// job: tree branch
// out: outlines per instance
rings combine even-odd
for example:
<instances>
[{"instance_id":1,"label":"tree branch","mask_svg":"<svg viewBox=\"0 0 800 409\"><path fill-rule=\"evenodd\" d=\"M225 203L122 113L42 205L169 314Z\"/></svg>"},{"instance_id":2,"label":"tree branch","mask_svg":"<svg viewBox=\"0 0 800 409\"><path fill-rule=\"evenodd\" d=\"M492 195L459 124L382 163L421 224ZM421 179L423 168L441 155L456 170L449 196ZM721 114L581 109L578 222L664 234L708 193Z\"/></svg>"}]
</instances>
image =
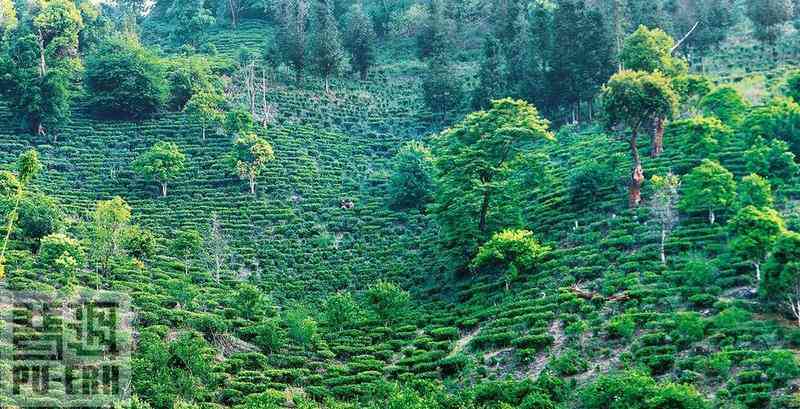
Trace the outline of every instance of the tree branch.
<instances>
[{"instance_id":1,"label":"tree branch","mask_svg":"<svg viewBox=\"0 0 800 409\"><path fill-rule=\"evenodd\" d=\"M694 24L694 25L684 36L682 39L677 42L675 46L671 49L670 54L673 54L693 33L699 25L700 23L699 21Z\"/></svg>"}]
</instances>

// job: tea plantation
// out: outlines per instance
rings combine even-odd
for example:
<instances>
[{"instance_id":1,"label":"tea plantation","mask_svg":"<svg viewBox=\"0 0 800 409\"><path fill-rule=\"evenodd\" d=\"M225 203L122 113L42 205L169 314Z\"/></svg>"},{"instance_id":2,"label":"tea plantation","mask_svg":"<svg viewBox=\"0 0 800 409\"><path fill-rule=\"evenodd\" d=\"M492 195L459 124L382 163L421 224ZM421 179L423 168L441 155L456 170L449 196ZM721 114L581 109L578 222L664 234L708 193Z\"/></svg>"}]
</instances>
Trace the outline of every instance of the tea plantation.
<instances>
[{"instance_id":1,"label":"tea plantation","mask_svg":"<svg viewBox=\"0 0 800 409\"><path fill-rule=\"evenodd\" d=\"M92 290L130 299L129 326L110 332L130 355L120 389L108 396L77 396L66 368L51 369L43 392L14 361L21 343L46 334L47 324L9 336L28 316L5 298L1 303L5 336L0 339L0 408L93 407L173 409L374 408L407 409L607 409L800 408L800 168L800 82L796 29L786 22L773 42L761 38L759 18L744 1L731 3L741 21L699 58L678 53L678 10L657 30L629 15L617 49L608 44L578 54L589 68L558 60L563 18L581 20L581 31L611 14L601 5L566 2L526 5L521 19L502 17L503 7L409 1L383 19L379 2L285 1L199 6L187 23L179 2L160 2L126 20L125 7L96 8L64 0L28 8L4 33L0 114L0 202L4 222L0 290L56 295L68 312L71 300ZM73 95L67 104L49 108L9 96L26 60L42 101L62 91ZM25 34L45 26L61 33L40 57L24 60ZM504 45L500 25L523 21L554 35L545 41L532 29L527 43L513 36ZM117 92L135 82L141 88L120 98L100 99L118 70L129 60L138 61L116 84ZM516 79L508 43L541 66ZM359 78L358 38L378 42L365 77ZM152 112L125 111L125 101L145 101L161 87L160 106ZM96 371L114 355L103 351L92 374L80 376L81 387L102 387ZM65 312L66 346L80 336L80 316ZM104 27L89 9L109 18L109 38L83 50ZM205 21L201 36L180 42L181 29ZM79 66L87 75L73 75L49 89L51 78ZM485 29L497 33L478 45L465 33ZM347 61L336 61L336 48L348 49ZM554 61L579 71L564 75ZM65 22L81 14L73 32ZM663 152L658 152L659 125L663 134Z\"/></svg>"}]
</instances>

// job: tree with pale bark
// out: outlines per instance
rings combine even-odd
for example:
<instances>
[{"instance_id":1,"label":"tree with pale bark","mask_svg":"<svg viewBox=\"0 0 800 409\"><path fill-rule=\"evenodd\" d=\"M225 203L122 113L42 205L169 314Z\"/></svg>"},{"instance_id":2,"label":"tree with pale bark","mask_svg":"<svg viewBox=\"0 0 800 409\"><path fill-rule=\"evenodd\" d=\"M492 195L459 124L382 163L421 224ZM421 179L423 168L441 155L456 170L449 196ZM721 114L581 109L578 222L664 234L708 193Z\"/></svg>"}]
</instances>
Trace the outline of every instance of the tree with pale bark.
<instances>
[{"instance_id":1,"label":"tree with pale bark","mask_svg":"<svg viewBox=\"0 0 800 409\"><path fill-rule=\"evenodd\" d=\"M679 199L680 177L671 173L669 173L663 176L655 175L651 177L651 183L653 187L653 193L650 203L650 209L658 222L660 229L660 257L662 264L666 264L666 241L670 233L679 220L677 209L677 204Z\"/></svg>"},{"instance_id":2,"label":"tree with pale bark","mask_svg":"<svg viewBox=\"0 0 800 409\"><path fill-rule=\"evenodd\" d=\"M747 206L741 209L738 213L729 223L729 230L732 236L731 249L751 263L755 271L757 284L761 281L761 264L770 254L778 238L786 231L783 219L774 209L766 208L760 209L753 206Z\"/></svg>"},{"instance_id":3,"label":"tree with pale bark","mask_svg":"<svg viewBox=\"0 0 800 409\"><path fill-rule=\"evenodd\" d=\"M256 191L256 179L266 167L267 163L275 159L273 148L265 139L260 137L253 133L246 133L236 138L234 142L231 154L234 168L239 177L244 180L248 180L249 184L250 193L255 195Z\"/></svg>"}]
</instances>

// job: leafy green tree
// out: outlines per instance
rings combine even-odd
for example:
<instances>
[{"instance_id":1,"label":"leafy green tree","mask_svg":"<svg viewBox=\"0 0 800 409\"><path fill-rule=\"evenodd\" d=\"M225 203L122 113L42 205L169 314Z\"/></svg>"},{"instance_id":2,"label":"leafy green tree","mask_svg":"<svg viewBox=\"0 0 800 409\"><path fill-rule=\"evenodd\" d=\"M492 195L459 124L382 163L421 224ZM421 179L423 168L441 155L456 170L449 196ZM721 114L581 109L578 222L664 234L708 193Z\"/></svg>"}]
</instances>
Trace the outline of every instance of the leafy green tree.
<instances>
[{"instance_id":1,"label":"leafy green tree","mask_svg":"<svg viewBox=\"0 0 800 409\"><path fill-rule=\"evenodd\" d=\"M101 11L100 6L90 2L78 2L78 6L84 25L83 29L79 33L79 50L83 53L93 52L97 47L113 35L115 29L113 21Z\"/></svg>"},{"instance_id":2,"label":"leafy green tree","mask_svg":"<svg viewBox=\"0 0 800 409\"><path fill-rule=\"evenodd\" d=\"M146 178L151 178L161 185L161 193L162 197L166 197L167 193L167 183L171 180L175 179L183 170L185 166L186 156L180 150L176 144L172 142L161 141L152 146L151 148L143 153L132 163L135 170Z\"/></svg>"},{"instance_id":3,"label":"leafy green tree","mask_svg":"<svg viewBox=\"0 0 800 409\"><path fill-rule=\"evenodd\" d=\"M736 195L736 184L733 174L717 162L706 159L683 178L682 189L682 198L679 203L679 207L685 211L708 211L709 224L714 224L716 219L716 211L728 209L733 205Z\"/></svg>"},{"instance_id":4,"label":"leafy green tree","mask_svg":"<svg viewBox=\"0 0 800 409\"><path fill-rule=\"evenodd\" d=\"M271 302L264 292L256 286L244 283L239 285L231 301L233 308L237 310L243 319L257 321L264 317L273 315L271 308Z\"/></svg>"},{"instance_id":5,"label":"leafy green tree","mask_svg":"<svg viewBox=\"0 0 800 409\"><path fill-rule=\"evenodd\" d=\"M442 114L443 119L446 119L449 112L456 110L461 106L464 92L462 80L455 74L452 66L448 58L442 55L437 55L429 60L427 71L423 78L422 84L423 96L425 102L429 109L437 113Z\"/></svg>"},{"instance_id":6,"label":"leafy green tree","mask_svg":"<svg viewBox=\"0 0 800 409\"><path fill-rule=\"evenodd\" d=\"M572 112L572 122L581 122L581 102L587 102L591 105L601 86L614 71L613 51L611 37L602 15L592 7L586 7L583 0L558 1L558 7L553 11L552 22L552 44L548 59L549 71L547 75L548 93L554 103L568 107Z\"/></svg>"},{"instance_id":7,"label":"leafy green tree","mask_svg":"<svg viewBox=\"0 0 800 409\"><path fill-rule=\"evenodd\" d=\"M637 372L624 372L600 375L595 381L582 389L579 393L579 399L584 409L616 409L620 408L635 409L648 409L647 400L653 396L657 388L655 381L650 376Z\"/></svg>"},{"instance_id":8,"label":"leafy green tree","mask_svg":"<svg viewBox=\"0 0 800 409\"><path fill-rule=\"evenodd\" d=\"M755 270L757 283L761 281L761 264L767 257L776 241L785 230L784 221L775 210L767 208L759 209L753 206L746 206L740 210L736 216L729 222L729 229L732 236L731 249L751 263Z\"/></svg>"},{"instance_id":9,"label":"leafy green tree","mask_svg":"<svg viewBox=\"0 0 800 409\"><path fill-rule=\"evenodd\" d=\"M776 307L785 308L792 313L800 326L800 234L787 231L780 235L775 242L773 249L764 267L763 279L760 283L759 292L762 299Z\"/></svg>"},{"instance_id":10,"label":"leafy green tree","mask_svg":"<svg viewBox=\"0 0 800 409\"><path fill-rule=\"evenodd\" d=\"M346 61L345 51L342 45L341 35L338 28L337 22L333 14L332 0L318 0L316 8L316 20L314 37L312 43L313 47L312 51L313 59L317 71L323 76L325 84L325 93L329 92L329 80L331 76L338 75L342 70Z\"/></svg>"},{"instance_id":11,"label":"leafy green tree","mask_svg":"<svg viewBox=\"0 0 800 409\"><path fill-rule=\"evenodd\" d=\"M477 246L492 232L507 225L502 208L506 203L506 199L513 195L510 182L512 171L520 165L516 160L526 147L539 140L553 140L554 136L548 129L548 122L540 117L536 108L523 101L509 99L495 100L489 110L471 113L461 122L446 130L435 138L434 147L437 191L434 212L441 228L446 245L450 248L457 248L467 260L472 257Z\"/></svg>"},{"instance_id":12,"label":"leafy green tree","mask_svg":"<svg viewBox=\"0 0 800 409\"><path fill-rule=\"evenodd\" d=\"M186 104L183 110L188 116L201 125L202 139L205 140L208 128L220 125L225 117L223 113L224 97L218 93L212 92L203 91L193 94Z\"/></svg>"},{"instance_id":13,"label":"leafy green tree","mask_svg":"<svg viewBox=\"0 0 800 409\"><path fill-rule=\"evenodd\" d=\"M165 335L158 332L158 325L142 331L137 342L137 352L131 361L132 377L132 385L142 399L152 404L154 408L161 409L173 408L176 401L200 402L210 400L218 379L214 367L216 350L198 333L191 331L179 333L175 339L165 340Z\"/></svg>"},{"instance_id":14,"label":"leafy green tree","mask_svg":"<svg viewBox=\"0 0 800 409\"><path fill-rule=\"evenodd\" d=\"M77 55L79 46L78 35L83 26L81 15L74 2L67 0L53 0L29 8L28 14L22 18L12 31L8 31L8 44L3 47L0 56L0 93L9 101L11 109L21 121L22 125L36 135L44 135L47 128L53 128L63 124L69 118L72 93L69 88L69 83L80 67Z\"/></svg>"},{"instance_id":15,"label":"leafy green tree","mask_svg":"<svg viewBox=\"0 0 800 409\"><path fill-rule=\"evenodd\" d=\"M52 198L46 195L38 193L25 193L18 210L18 226L22 237L37 240L42 238L59 230L63 223L64 215L58 203Z\"/></svg>"},{"instance_id":16,"label":"leafy green tree","mask_svg":"<svg viewBox=\"0 0 800 409\"><path fill-rule=\"evenodd\" d=\"M156 56L134 40L127 38L116 38L110 40L100 47L97 52L87 59L85 83L90 96L89 103L94 113L104 117L137 119L156 112L164 106L168 96L169 89L163 64Z\"/></svg>"},{"instance_id":17,"label":"leafy green tree","mask_svg":"<svg viewBox=\"0 0 800 409\"><path fill-rule=\"evenodd\" d=\"M46 266L52 271L60 271L64 266L70 264L65 260L65 256L71 258L75 265L81 265L85 259L85 252L79 241L61 233L54 233L42 238L38 256L39 261Z\"/></svg>"},{"instance_id":18,"label":"leafy green tree","mask_svg":"<svg viewBox=\"0 0 800 409\"><path fill-rule=\"evenodd\" d=\"M767 139L779 139L788 143L793 153L800 154L800 135L797 131L800 127L800 104L796 103L788 98L775 98L766 105L761 107L753 108L745 118L742 124L742 129L750 139L751 144L758 136Z\"/></svg>"},{"instance_id":19,"label":"leafy green tree","mask_svg":"<svg viewBox=\"0 0 800 409\"><path fill-rule=\"evenodd\" d=\"M666 264L666 241L668 236L678 221L678 217L676 209L679 198L680 178L672 173L669 173L663 176L655 175L651 177L651 182L653 189L653 194L650 203L650 208L657 220L660 226L660 255L662 264Z\"/></svg>"},{"instance_id":20,"label":"leafy green tree","mask_svg":"<svg viewBox=\"0 0 800 409\"><path fill-rule=\"evenodd\" d=\"M190 99L196 94L201 93L218 94L217 89L216 80L213 76L210 65L204 59L196 57L187 57L183 58L177 58L170 62L172 66L167 77L170 88L169 108L176 110L183 110Z\"/></svg>"},{"instance_id":21,"label":"leafy green tree","mask_svg":"<svg viewBox=\"0 0 800 409\"><path fill-rule=\"evenodd\" d=\"M189 44L193 46L198 46L204 41L206 30L212 26L215 20L210 10L205 7L205 1L201 0L173 0L169 8L166 12L165 18L170 22L170 39L175 43L180 45L185 44Z\"/></svg>"},{"instance_id":22,"label":"leafy green tree","mask_svg":"<svg viewBox=\"0 0 800 409\"><path fill-rule=\"evenodd\" d=\"M315 341L318 329L317 322L312 318L307 310L302 307L296 306L287 311L285 316L285 320L289 335L294 341L302 346L307 346Z\"/></svg>"},{"instance_id":23,"label":"leafy green tree","mask_svg":"<svg viewBox=\"0 0 800 409\"><path fill-rule=\"evenodd\" d=\"M725 124L732 126L738 125L743 119L747 112L749 105L742 97L735 88L726 85L718 87L707 94L700 100L699 105L705 115L713 116L721 120Z\"/></svg>"},{"instance_id":24,"label":"leafy green tree","mask_svg":"<svg viewBox=\"0 0 800 409\"><path fill-rule=\"evenodd\" d=\"M203 237L197 230L189 229L187 230L181 230L176 233L175 237L170 244L170 249L171 253L183 261L185 272L188 275L189 270L192 259L196 257L201 251L203 247Z\"/></svg>"},{"instance_id":25,"label":"leafy green tree","mask_svg":"<svg viewBox=\"0 0 800 409\"><path fill-rule=\"evenodd\" d=\"M631 207L637 207L641 202L641 188L644 178L638 146L638 138L639 132L644 123L654 117L663 118L671 118L678 104L678 99L667 78L658 72L651 73L623 70L614 75L603 88L602 102L607 124L611 126L621 126L630 130L630 135L627 139L630 148L633 165L629 186L629 203Z\"/></svg>"},{"instance_id":26,"label":"leafy green tree","mask_svg":"<svg viewBox=\"0 0 800 409\"><path fill-rule=\"evenodd\" d=\"M19 22L16 11L14 3L10 0L2 0L0 3L0 38L2 38L9 32L17 28Z\"/></svg>"},{"instance_id":27,"label":"leafy green tree","mask_svg":"<svg viewBox=\"0 0 800 409\"><path fill-rule=\"evenodd\" d=\"M19 211L21 203L25 195L26 191L34 177L40 173L43 167L39 159L38 153L34 148L24 152L17 158L16 167L16 174L6 171L0 173L2 177L2 183L0 183L0 193L3 201L9 204L9 210L6 215L6 219L5 234L2 247L0 251L0 280L5 276L5 255L14 227L15 222L19 219Z\"/></svg>"},{"instance_id":28,"label":"leafy green tree","mask_svg":"<svg viewBox=\"0 0 800 409\"><path fill-rule=\"evenodd\" d=\"M481 246L470 264L470 268L474 271L485 270L502 272L505 280L506 290L508 292L511 282L517 278L519 274L528 272L535 268L536 263L552 249L550 247L540 244L531 231L525 230L504 230L494 234L490 240Z\"/></svg>"},{"instance_id":29,"label":"leafy green tree","mask_svg":"<svg viewBox=\"0 0 800 409\"><path fill-rule=\"evenodd\" d=\"M311 4L308 0L287 0L279 3L277 14L281 27L276 38L277 49L280 53L284 61L291 67L295 74L295 79L297 83L301 82L304 71L308 62L308 22Z\"/></svg>"},{"instance_id":30,"label":"leafy green tree","mask_svg":"<svg viewBox=\"0 0 800 409\"><path fill-rule=\"evenodd\" d=\"M689 37L685 39L685 46L693 51L697 51L701 54L706 54L720 44L727 36L730 30L738 21L739 12L733 0L689 0L680 3L683 7L675 13L673 19L674 31L678 33L689 33L693 26L694 29Z\"/></svg>"},{"instance_id":31,"label":"leafy green tree","mask_svg":"<svg viewBox=\"0 0 800 409\"><path fill-rule=\"evenodd\" d=\"M130 227L131 208L121 197L117 196L112 199L98 201L92 216L92 233L90 251L93 260L97 262L99 269L105 272L109 270L111 261L125 254L124 241L126 234Z\"/></svg>"},{"instance_id":32,"label":"leafy green tree","mask_svg":"<svg viewBox=\"0 0 800 409\"><path fill-rule=\"evenodd\" d=\"M443 0L433 0L428 3L427 17L417 37L417 47L418 55L421 59L432 58L441 58L450 53L452 46L451 40L452 38L448 29L448 25L443 10L445 6Z\"/></svg>"},{"instance_id":33,"label":"leafy green tree","mask_svg":"<svg viewBox=\"0 0 800 409\"><path fill-rule=\"evenodd\" d=\"M687 63L683 60L672 55L675 44L674 38L659 28L650 29L644 26L639 26L636 31L626 38L619 58L626 70L652 72L659 71L666 76L674 77L684 73L688 70Z\"/></svg>"},{"instance_id":34,"label":"leafy green tree","mask_svg":"<svg viewBox=\"0 0 800 409\"><path fill-rule=\"evenodd\" d=\"M225 113L223 120L222 127L228 135L234 136L253 132L256 125L252 113L242 107L238 107Z\"/></svg>"},{"instance_id":35,"label":"leafy green tree","mask_svg":"<svg viewBox=\"0 0 800 409\"><path fill-rule=\"evenodd\" d=\"M490 105L492 100L507 96L502 94L508 90L505 81L506 76L504 57L499 43L495 37L487 37L484 42L484 54L478 74L478 83L472 93L471 100L472 108L478 110L487 108Z\"/></svg>"},{"instance_id":36,"label":"leafy green tree","mask_svg":"<svg viewBox=\"0 0 800 409\"><path fill-rule=\"evenodd\" d=\"M374 64L375 56L376 36L372 22L366 13L361 3L357 3L351 7L347 24L347 28L345 32L344 45L350 55L350 61L353 69L359 73L362 81L367 79L369 68Z\"/></svg>"},{"instance_id":37,"label":"leafy green tree","mask_svg":"<svg viewBox=\"0 0 800 409\"><path fill-rule=\"evenodd\" d=\"M392 205L401 208L423 208L433 199L433 158L430 150L421 143L412 141L403 145L393 159L394 165L393 173L389 180L388 190L392 200Z\"/></svg>"},{"instance_id":38,"label":"leafy green tree","mask_svg":"<svg viewBox=\"0 0 800 409\"><path fill-rule=\"evenodd\" d=\"M406 314L410 305L410 297L409 293L393 283L386 281L378 281L369 287L366 293L367 301L379 318L387 322L390 322L402 317Z\"/></svg>"},{"instance_id":39,"label":"leafy green tree","mask_svg":"<svg viewBox=\"0 0 800 409\"><path fill-rule=\"evenodd\" d=\"M577 168L571 169L568 178L568 189L570 200L577 208L583 208L602 199L603 192L613 184L616 178L614 171L609 164L593 161Z\"/></svg>"},{"instance_id":40,"label":"leafy green tree","mask_svg":"<svg viewBox=\"0 0 800 409\"><path fill-rule=\"evenodd\" d=\"M710 409L709 403L697 389L693 385L668 383L659 387L652 397L647 400L648 409Z\"/></svg>"},{"instance_id":41,"label":"leafy green tree","mask_svg":"<svg viewBox=\"0 0 800 409\"><path fill-rule=\"evenodd\" d=\"M781 140L774 139L766 141L759 137L757 137L751 147L745 152L746 164L746 168L748 172L764 175L772 184L778 187L782 187L788 184L797 175L800 168L795 161L795 155L789 151L789 147L787 143Z\"/></svg>"},{"instance_id":42,"label":"leafy green tree","mask_svg":"<svg viewBox=\"0 0 800 409\"><path fill-rule=\"evenodd\" d=\"M276 318L273 318L265 320L254 326L248 327L242 331L248 334L252 334L254 344L268 352L275 352L285 345L285 332L280 326L280 321Z\"/></svg>"},{"instance_id":43,"label":"leafy green tree","mask_svg":"<svg viewBox=\"0 0 800 409\"><path fill-rule=\"evenodd\" d=\"M134 225L132 225L124 232L123 241L123 246L125 253L139 261L142 262L155 255L158 238L151 230Z\"/></svg>"},{"instance_id":44,"label":"leafy green tree","mask_svg":"<svg viewBox=\"0 0 800 409\"><path fill-rule=\"evenodd\" d=\"M752 173L742 178L738 185L738 201L740 207L753 206L757 208L768 208L773 206L773 199L771 186L768 180L756 174Z\"/></svg>"},{"instance_id":45,"label":"leafy green tree","mask_svg":"<svg viewBox=\"0 0 800 409\"><path fill-rule=\"evenodd\" d=\"M676 45L673 39L665 32L657 28L652 30L641 25L636 31L626 38L620 56L621 64L628 70L648 72L659 72L674 81L678 77L688 72L688 65L684 60L673 56L673 50ZM655 115L656 122L651 145L651 156L658 157L663 151L663 145L664 123L667 118L661 115Z\"/></svg>"},{"instance_id":46,"label":"leafy green tree","mask_svg":"<svg viewBox=\"0 0 800 409\"><path fill-rule=\"evenodd\" d=\"M787 78L785 94L795 102L800 104L800 70L798 70L790 73Z\"/></svg>"},{"instance_id":47,"label":"leafy green tree","mask_svg":"<svg viewBox=\"0 0 800 409\"><path fill-rule=\"evenodd\" d=\"M231 154L233 165L236 172L241 179L249 181L250 193L255 194L256 179L266 167L267 163L275 159L275 157L272 146L263 138L259 137L253 133L246 133L236 138L233 144L233 148Z\"/></svg>"},{"instance_id":48,"label":"leafy green tree","mask_svg":"<svg viewBox=\"0 0 800 409\"><path fill-rule=\"evenodd\" d=\"M793 17L794 7L792 0L752 0L747 3L746 14L754 24L756 37L765 42L773 43L779 38L781 25L788 21Z\"/></svg>"},{"instance_id":49,"label":"leafy green tree","mask_svg":"<svg viewBox=\"0 0 800 409\"><path fill-rule=\"evenodd\" d=\"M339 291L327 298L324 309L325 320L330 327L341 329L352 327L360 317L359 306L350 292L344 291Z\"/></svg>"},{"instance_id":50,"label":"leafy green tree","mask_svg":"<svg viewBox=\"0 0 800 409\"><path fill-rule=\"evenodd\" d=\"M718 119L714 117L696 116L688 119L676 121L669 125L669 134L674 136L680 143L681 151L686 155L696 156L705 159L712 159L717 157L721 147L731 140L733 134L733 130Z\"/></svg>"}]
</instances>

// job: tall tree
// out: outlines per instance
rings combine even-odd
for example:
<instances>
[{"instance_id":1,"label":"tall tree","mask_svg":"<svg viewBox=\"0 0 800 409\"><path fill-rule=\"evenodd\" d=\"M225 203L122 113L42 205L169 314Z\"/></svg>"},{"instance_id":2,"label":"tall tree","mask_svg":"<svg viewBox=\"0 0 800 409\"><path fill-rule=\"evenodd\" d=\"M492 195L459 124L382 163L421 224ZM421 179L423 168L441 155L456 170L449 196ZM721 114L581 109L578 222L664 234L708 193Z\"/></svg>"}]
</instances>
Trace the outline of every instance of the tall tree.
<instances>
[{"instance_id":1,"label":"tall tree","mask_svg":"<svg viewBox=\"0 0 800 409\"><path fill-rule=\"evenodd\" d=\"M240 178L248 180L251 194L255 194L256 179L266 167L267 162L274 160L275 156L271 145L264 139L252 133L246 133L236 138L231 154L234 167Z\"/></svg>"},{"instance_id":2,"label":"tall tree","mask_svg":"<svg viewBox=\"0 0 800 409\"><path fill-rule=\"evenodd\" d=\"M684 0L677 3L673 18L674 34L679 35L690 32L694 26L694 30L685 41L686 46L701 53L705 53L710 49L720 44L727 36L728 32L737 22L738 12L733 0Z\"/></svg>"},{"instance_id":3,"label":"tall tree","mask_svg":"<svg viewBox=\"0 0 800 409\"><path fill-rule=\"evenodd\" d=\"M20 119L24 127L39 135L45 134L48 128L56 127L68 119L72 94L69 89L69 83L80 65L78 61L79 33L83 26L82 18L74 2L67 0L54 0L33 6L29 12L8 36L8 43L2 48L4 52L0 59L0 72L5 73L0 79L0 93L9 100L12 109Z\"/></svg>"},{"instance_id":4,"label":"tall tree","mask_svg":"<svg viewBox=\"0 0 800 409\"><path fill-rule=\"evenodd\" d=\"M0 192L2 195L2 200L8 203L10 210L6 216L5 234L2 247L0 250L0 280L5 274L5 257L11 235L14 229L14 223L18 221L20 205L26 191L34 177L40 173L43 167L39 159L38 152L32 149L21 154L18 158L16 164L16 174L6 171L0 172Z\"/></svg>"},{"instance_id":5,"label":"tall tree","mask_svg":"<svg viewBox=\"0 0 800 409\"><path fill-rule=\"evenodd\" d=\"M362 4L358 3L352 7L349 14L344 43L350 55L350 61L355 71L359 72L361 80L366 80L369 69L374 64L376 35L373 27L373 23L367 15Z\"/></svg>"},{"instance_id":6,"label":"tall tree","mask_svg":"<svg viewBox=\"0 0 800 409\"><path fill-rule=\"evenodd\" d=\"M4 37L6 33L7 33L16 28L19 21L18 20L17 14L13 0L0 0L0 38Z\"/></svg>"},{"instance_id":7,"label":"tall tree","mask_svg":"<svg viewBox=\"0 0 800 409\"><path fill-rule=\"evenodd\" d=\"M204 0L173 0L170 7L166 12L165 18L170 22L171 31L170 36L172 41L179 45L189 44L195 47L203 43L206 31L214 22L214 18L210 10L206 8ZM235 27L236 21L232 19L232 23Z\"/></svg>"},{"instance_id":8,"label":"tall tree","mask_svg":"<svg viewBox=\"0 0 800 409\"><path fill-rule=\"evenodd\" d=\"M123 246L125 237L130 228L131 208L121 197L117 196L109 200L98 201L95 210L92 215L92 244L90 248L93 258L97 263L98 268L104 272L108 272L112 260L125 254L125 250Z\"/></svg>"},{"instance_id":9,"label":"tall tree","mask_svg":"<svg viewBox=\"0 0 800 409\"><path fill-rule=\"evenodd\" d=\"M794 4L792 0L751 0L747 2L746 14L755 25L755 35L764 42L773 43L779 38L782 24L789 21L794 16Z\"/></svg>"},{"instance_id":10,"label":"tall tree","mask_svg":"<svg viewBox=\"0 0 800 409\"><path fill-rule=\"evenodd\" d=\"M601 13L586 8L582 0L574 1L561 1L553 14L552 23L552 51L550 55L550 69L547 81L551 89L548 93L557 105L567 107L572 114L572 122L581 121L580 109L581 103L587 101L591 102L603 84L614 71L614 63L612 59L612 42Z\"/></svg>"},{"instance_id":11,"label":"tall tree","mask_svg":"<svg viewBox=\"0 0 800 409\"><path fill-rule=\"evenodd\" d=\"M313 58L316 69L324 78L325 88L325 93L329 92L329 81L330 77L339 74L342 70L346 61L340 33L338 28L337 21L333 13L333 7L332 0L318 0L316 8L316 17L315 32L313 42Z\"/></svg>"},{"instance_id":12,"label":"tall tree","mask_svg":"<svg viewBox=\"0 0 800 409\"><path fill-rule=\"evenodd\" d=\"M136 170L147 178L151 178L161 185L161 197L167 197L167 184L169 180L173 179L183 171L185 164L186 156L180 150L176 144L172 142L161 141L152 146L149 150L145 152L134 161L133 166Z\"/></svg>"},{"instance_id":13,"label":"tall tree","mask_svg":"<svg viewBox=\"0 0 800 409\"><path fill-rule=\"evenodd\" d=\"M443 0L431 0L428 6L428 11L427 18L417 38L417 49L419 58L430 58L439 57L450 53L452 46L452 38L448 28L448 24L444 15L444 7Z\"/></svg>"},{"instance_id":14,"label":"tall tree","mask_svg":"<svg viewBox=\"0 0 800 409\"><path fill-rule=\"evenodd\" d=\"M203 237L196 229L179 230L170 244L171 253L181 259L184 265L185 273L188 275L189 270L192 259L196 257L198 253L202 250L203 244Z\"/></svg>"},{"instance_id":15,"label":"tall tree","mask_svg":"<svg viewBox=\"0 0 800 409\"><path fill-rule=\"evenodd\" d=\"M673 80L679 76L684 75L688 72L688 65L684 60L673 56L675 42L667 33L659 29L649 29L641 25L637 30L625 39L620 58L622 65L629 70L649 72L659 72ZM655 123L651 145L651 156L658 157L663 151L663 136L666 117L662 116L654 116Z\"/></svg>"},{"instance_id":16,"label":"tall tree","mask_svg":"<svg viewBox=\"0 0 800 409\"><path fill-rule=\"evenodd\" d=\"M627 140L630 149L633 166L629 183L629 205L636 208L641 202L641 188L644 177L638 146L638 134L643 124L655 117L671 117L677 107L678 99L667 78L658 72L651 73L623 70L613 76L603 88L602 102L606 117L607 124L611 126L620 126L631 132Z\"/></svg>"},{"instance_id":17,"label":"tall tree","mask_svg":"<svg viewBox=\"0 0 800 409\"><path fill-rule=\"evenodd\" d=\"M532 106L523 101L508 99L495 100L488 110L472 113L461 122L448 129L436 137L434 151L437 188L434 212L443 232L446 246L461 252L460 257L469 260L479 244L498 228L505 227L501 207L508 205L511 171L520 164L516 160L525 147L538 140L554 140L553 136L548 129L548 122L540 117L538 111Z\"/></svg>"},{"instance_id":18,"label":"tall tree","mask_svg":"<svg viewBox=\"0 0 800 409\"><path fill-rule=\"evenodd\" d=\"M678 221L677 207L679 196L680 178L672 173L669 173L664 176L655 175L651 177L651 182L653 186L653 196L650 202L650 208L659 223L660 229L660 256L662 264L666 264L666 241L668 236Z\"/></svg>"},{"instance_id":19,"label":"tall tree","mask_svg":"<svg viewBox=\"0 0 800 409\"><path fill-rule=\"evenodd\" d=\"M310 9L310 4L309 0L283 0L277 3L277 8L276 13L279 19L281 26L276 39L277 45L283 59L292 69L295 73L295 78L297 83L301 82L303 73L307 65L308 43L307 39L308 33L308 21Z\"/></svg>"},{"instance_id":20,"label":"tall tree","mask_svg":"<svg viewBox=\"0 0 800 409\"><path fill-rule=\"evenodd\" d=\"M431 58L428 62L428 70L423 78L422 85L423 97L428 107L433 111L442 115L442 120L446 120L448 113L457 109L461 106L464 91L462 82L458 75L454 72L454 68L447 55L441 54Z\"/></svg>"},{"instance_id":21,"label":"tall tree","mask_svg":"<svg viewBox=\"0 0 800 409\"><path fill-rule=\"evenodd\" d=\"M507 91L507 87L505 83L506 76L506 69L504 59L499 41L495 38L490 36L485 39L484 46L484 54L478 74L478 83L472 93L472 108L478 110L483 109L489 106L492 100L501 98L509 95L502 95Z\"/></svg>"},{"instance_id":22,"label":"tall tree","mask_svg":"<svg viewBox=\"0 0 800 409\"><path fill-rule=\"evenodd\" d=\"M200 92L193 95L189 100L184 108L184 112L188 114L193 119L201 125L202 140L205 140L208 127L217 126L221 124L224 117L222 110L224 102L222 95L212 92Z\"/></svg>"},{"instance_id":23,"label":"tall tree","mask_svg":"<svg viewBox=\"0 0 800 409\"><path fill-rule=\"evenodd\" d=\"M402 146L394 158L393 172L388 185L388 191L392 199L392 205L400 209L409 208L423 209L432 199L433 185L432 175L433 160L430 150L421 143L417 142L410 142Z\"/></svg>"},{"instance_id":24,"label":"tall tree","mask_svg":"<svg viewBox=\"0 0 800 409\"><path fill-rule=\"evenodd\" d=\"M734 203L736 192L736 183L732 173L717 162L706 159L683 178L683 197L679 205L682 210L689 211L708 211L709 224L714 224L716 219L716 212L720 210L729 209Z\"/></svg>"},{"instance_id":25,"label":"tall tree","mask_svg":"<svg viewBox=\"0 0 800 409\"><path fill-rule=\"evenodd\" d=\"M759 288L760 295L763 300L779 308L784 307L792 314L800 326L800 234L786 231L775 242L771 254L764 266L763 276Z\"/></svg>"},{"instance_id":26,"label":"tall tree","mask_svg":"<svg viewBox=\"0 0 800 409\"><path fill-rule=\"evenodd\" d=\"M761 279L761 263L765 260L772 250L773 246L785 229L784 221L775 210L767 208L759 209L753 206L746 206L738 212L736 216L729 222L729 229L732 236L731 247L733 251L739 254L751 263L755 270L757 284Z\"/></svg>"},{"instance_id":27,"label":"tall tree","mask_svg":"<svg viewBox=\"0 0 800 409\"><path fill-rule=\"evenodd\" d=\"M138 119L156 112L163 107L168 97L169 90L163 63L156 55L133 39L119 37L107 42L87 60L85 82L90 95L89 105L96 115L119 118Z\"/></svg>"}]
</instances>

